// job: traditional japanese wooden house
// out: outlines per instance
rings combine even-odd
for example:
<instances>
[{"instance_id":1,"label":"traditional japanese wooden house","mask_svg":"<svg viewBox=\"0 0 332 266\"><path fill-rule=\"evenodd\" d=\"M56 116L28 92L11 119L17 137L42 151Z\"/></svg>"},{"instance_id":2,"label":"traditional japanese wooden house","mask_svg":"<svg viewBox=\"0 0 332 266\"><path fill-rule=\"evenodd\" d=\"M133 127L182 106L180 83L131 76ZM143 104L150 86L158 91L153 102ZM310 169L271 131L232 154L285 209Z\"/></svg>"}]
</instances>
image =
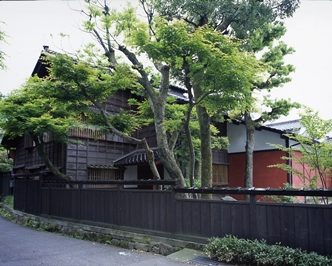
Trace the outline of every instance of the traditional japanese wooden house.
<instances>
[{"instance_id":1,"label":"traditional japanese wooden house","mask_svg":"<svg viewBox=\"0 0 332 266\"><path fill-rule=\"evenodd\" d=\"M71 176L76 180L110 180L123 179L127 180L146 179L152 179L152 174L148 165L145 152L143 148L129 142L115 134L103 133L92 127L70 129L68 143L61 143L53 142L50 136L46 134L44 139L46 152L53 163L60 171ZM299 125L299 120L261 126L255 131L254 170L254 187L281 187L287 182L298 186L296 178L278 168L268 168L271 164L283 163L281 157L286 154L272 147L268 143L280 144L286 147L295 144L283 135ZM213 186L221 186L242 187L244 183L245 163L245 127L243 123L225 123L216 124L221 136L228 136L230 145L228 150L213 151ZM27 135L11 141L5 136L1 143L8 148L16 148L9 153L14 159L14 173L33 173L48 170L36 150L33 142ZM152 125L135 132L134 138L146 138L150 147L154 150L157 167L162 179L169 179L169 176L158 155L158 150L154 126ZM117 114L121 110L130 108L127 102L129 98L134 97L129 89L118 93L104 103L107 113ZM177 103L181 104L187 102L186 89L171 85L169 93L177 99ZM41 77L47 76L47 69L41 56L37 62L32 74ZM47 46L42 53L52 53Z\"/></svg>"},{"instance_id":2,"label":"traditional japanese wooden house","mask_svg":"<svg viewBox=\"0 0 332 266\"><path fill-rule=\"evenodd\" d=\"M53 142L51 138L46 134L44 139L46 152L53 163L61 172L71 176L76 180L110 180L123 179L127 180L146 179L152 179L152 174L148 165L145 152L142 148L137 145L130 143L124 139L114 134L106 133L102 133L94 128L87 127L85 128L70 129L68 143L61 143ZM14 161L14 173L31 173L43 171L47 171L45 164L38 154L33 142L27 135L13 140L4 139L3 145L7 147L14 147L16 152L13 153ZM150 147L154 150L155 154L156 164L162 179L170 179L159 158L155 131L153 124L135 133L134 137L139 138L146 138ZM215 185L227 185L227 150L213 152L214 168L214 177ZM133 97L129 89L124 91L120 91L115 95L104 103L105 108L107 113L115 114L122 110L130 108L126 100ZM43 53L53 53L46 45L40 57L38 60L32 74L41 77L47 76L47 67L42 58ZM177 103L181 104L187 101L185 89L175 86L171 86L169 93L177 99ZM224 136L226 134L226 124L221 124L218 126Z\"/></svg>"}]
</instances>

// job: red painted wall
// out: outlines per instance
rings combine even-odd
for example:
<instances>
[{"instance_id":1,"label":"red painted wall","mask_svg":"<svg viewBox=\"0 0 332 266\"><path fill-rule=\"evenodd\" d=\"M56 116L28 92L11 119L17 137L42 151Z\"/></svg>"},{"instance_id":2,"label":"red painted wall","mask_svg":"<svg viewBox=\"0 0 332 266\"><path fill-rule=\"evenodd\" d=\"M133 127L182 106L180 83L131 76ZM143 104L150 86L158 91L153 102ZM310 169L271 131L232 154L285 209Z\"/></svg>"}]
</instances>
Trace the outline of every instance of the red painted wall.
<instances>
[{"instance_id":1,"label":"red painted wall","mask_svg":"<svg viewBox=\"0 0 332 266\"><path fill-rule=\"evenodd\" d=\"M260 151L254 153L254 173L253 171L254 179L254 187L259 188L267 188L265 187L278 188L283 187L287 180L287 175L286 171L276 168L268 168L269 165L277 164L282 163L286 162L280 158L285 155L285 153L277 150L273 151ZM237 153L235 154L229 154L229 173L228 177L229 181L229 187L244 187L245 163L245 153Z\"/></svg>"},{"instance_id":2,"label":"red painted wall","mask_svg":"<svg viewBox=\"0 0 332 266\"><path fill-rule=\"evenodd\" d=\"M306 176L311 178L319 174L318 171L310 170L311 169L307 166L303 167L302 165L294 163L297 161L295 160L293 160L292 165L293 168L303 173L305 173ZM299 188L303 187L304 183L305 183L306 186L309 186L309 181L307 180L302 180L304 179L299 176L295 175L294 174L292 178L293 180L293 186ZM328 179L326 183L326 187L331 189L332 185L332 180L330 179ZM324 187L320 179L318 179L318 187ZM301 153L299 152L294 152L294 156L301 157Z\"/></svg>"}]
</instances>

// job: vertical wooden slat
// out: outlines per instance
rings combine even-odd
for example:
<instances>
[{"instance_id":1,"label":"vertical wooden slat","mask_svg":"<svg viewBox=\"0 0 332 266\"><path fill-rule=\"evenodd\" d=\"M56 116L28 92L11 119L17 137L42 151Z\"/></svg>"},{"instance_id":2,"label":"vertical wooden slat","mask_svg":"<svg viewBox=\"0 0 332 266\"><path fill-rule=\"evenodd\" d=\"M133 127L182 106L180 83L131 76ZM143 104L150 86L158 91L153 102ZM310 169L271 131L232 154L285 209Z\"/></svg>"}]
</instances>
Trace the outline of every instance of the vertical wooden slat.
<instances>
[{"instance_id":1,"label":"vertical wooden slat","mask_svg":"<svg viewBox=\"0 0 332 266\"><path fill-rule=\"evenodd\" d=\"M324 223L323 216L323 209L319 208L308 208L308 225L310 229L309 232L309 250L313 250L316 248L320 249L320 251L323 251L323 246L325 245L324 240L324 234L325 236L324 227L326 226L322 226L323 221ZM321 217L321 219L317 219L317 217Z\"/></svg>"},{"instance_id":2,"label":"vertical wooden slat","mask_svg":"<svg viewBox=\"0 0 332 266\"><path fill-rule=\"evenodd\" d=\"M189 234L189 236L192 232L192 226L193 222L191 216L192 213L194 208L196 208L197 203L193 202L188 202L190 201L186 200L183 203L183 210L182 208L183 213L182 228L182 232L185 234Z\"/></svg>"},{"instance_id":3,"label":"vertical wooden slat","mask_svg":"<svg viewBox=\"0 0 332 266\"><path fill-rule=\"evenodd\" d=\"M279 205L274 205L276 206L269 206L269 208L267 210L267 229L268 229L267 233L267 237L266 239L268 244L275 244L279 242L280 242L280 212Z\"/></svg>"},{"instance_id":4,"label":"vertical wooden slat","mask_svg":"<svg viewBox=\"0 0 332 266\"><path fill-rule=\"evenodd\" d=\"M267 210L266 204L258 204L256 205L257 221L257 226L256 224L257 232L257 236L256 238L260 240L261 239L266 239L268 229L267 228L267 213L266 208Z\"/></svg>"},{"instance_id":5,"label":"vertical wooden slat","mask_svg":"<svg viewBox=\"0 0 332 266\"><path fill-rule=\"evenodd\" d=\"M229 205L228 204L222 205L221 205L217 202L212 202L210 203L211 215L211 223L210 221L211 227L211 237L222 237L224 234L224 230L223 225L225 224L224 221L228 220L229 222L230 218L230 214L227 210L225 213L225 209L227 209Z\"/></svg>"},{"instance_id":6,"label":"vertical wooden slat","mask_svg":"<svg viewBox=\"0 0 332 266\"><path fill-rule=\"evenodd\" d=\"M146 217L145 218L146 228L150 230L154 230L154 217L153 215L155 207L154 207L155 205L153 200L153 196L150 192L149 194L147 194L144 200L144 206L147 213Z\"/></svg>"},{"instance_id":7,"label":"vertical wooden slat","mask_svg":"<svg viewBox=\"0 0 332 266\"><path fill-rule=\"evenodd\" d=\"M309 241L310 241L309 237L308 218L307 208L303 208L299 207L301 208L294 208L295 224L295 233L296 237L295 242L295 246L300 247L305 250L309 250Z\"/></svg>"},{"instance_id":8,"label":"vertical wooden slat","mask_svg":"<svg viewBox=\"0 0 332 266\"><path fill-rule=\"evenodd\" d=\"M322 222L324 226L324 236L325 242L324 240L323 248L325 248L326 249L321 251L323 252L320 254L332 254L332 208L324 208L323 211L323 220Z\"/></svg>"},{"instance_id":9,"label":"vertical wooden slat","mask_svg":"<svg viewBox=\"0 0 332 266\"><path fill-rule=\"evenodd\" d=\"M237 237L243 238L243 224L245 221L243 215L243 205L237 204L233 204L231 207L231 218L232 222L231 225L232 229L231 234Z\"/></svg>"},{"instance_id":10,"label":"vertical wooden slat","mask_svg":"<svg viewBox=\"0 0 332 266\"><path fill-rule=\"evenodd\" d=\"M294 212L294 208L292 205L288 206L285 205L283 208L280 208L281 229L281 233L280 237L282 245L289 246L295 246L295 223Z\"/></svg>"},{"instance_id":11,"label":"vertical wooden slat","mask_svg":"<svg viewBox=\"0 0 332 266\"><path fill-rule=\"evenodd\" d=\"M256 201L256 195L250 195L250 213L249 217L250 221L250 233L249 237L252 239L256 239L257 237L257 218Z\"/></svg>"},{"instance_id":12,"label":"vertical wooden slat","mask_svg":"<svg viewBox=\"0 0 332 266\"><path fill-rule=\"evenodd\" d=\"M176 203L175 222L175 232L173 233L179 233L179 234L183 233L183 215L184 217L183 210L183 201L177 200L176 199Z\"/></svg>"},{"instance_id":13,"label":"vertical wooden slat","mask_svg":"<svg viewBox=\"0 0 332 266\"><path fill-rule=\"evenodd\" d=\"M201 235L204 235L208 237L212 237L211 232L211 207L210 209L211 203L209 202L202 202L201 205L201 212L200 217L197 218L200 219L200 224L201 228L200 229Z\"/></svg>"},{"instance_id":14,"label":"vertical wooden slat","mask_svg":"<svg viewBox=\"0 0 332 266\"><path fill-rule=\"evenodd\" d=\"M199 236L202 234L201 229L201 208L202 202L200 202L196 201L196 204L190 204L192 205L191 216L192 221L191 224L192 224L191 229L191 234L194 235ZM195 200L192 201L195 202Z\"/></svg>"},{"instance_id":15,"label":"vertical wooden slat","mask_svg":"<svg viewBox=\"0 0 332 266\"><path fill-rule=\"evenodd\" d=\"M235 221L233 220L232 213L232 208L233 204L232 204L228 202L228 203L220 205L219 203L219 205L221 209L220 217L221 221L221 225L222 225L220 234L222 235L220 236L228 235L232 234L232 225Z\"/></svg>"}]
</instances>

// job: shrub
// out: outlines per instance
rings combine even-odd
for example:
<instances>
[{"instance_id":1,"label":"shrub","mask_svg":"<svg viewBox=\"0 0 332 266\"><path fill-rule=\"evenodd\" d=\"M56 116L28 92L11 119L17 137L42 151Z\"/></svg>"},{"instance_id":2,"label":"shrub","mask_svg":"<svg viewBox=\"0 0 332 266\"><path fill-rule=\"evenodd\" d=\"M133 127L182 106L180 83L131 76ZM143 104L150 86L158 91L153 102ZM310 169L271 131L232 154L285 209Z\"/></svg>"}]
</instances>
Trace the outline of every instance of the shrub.
<instances>
[{"instance_id":1,"label":"shrub","mask_svg":"<svg viewBox=\"0 0 332 266\"><path fill-rule=\"evenodd\" d=\"M219 261L252 265L281 266L324 266L332 265L332 258L320 255L314 252L308 253L299 249L293 249L288 247L282 246L278 243L274 245L267 245L265 241L239 239L230 235L228 235L222 238L212 238L209 242L204 251L211 257L214 257Z\"/></svg>"}]
</instances>

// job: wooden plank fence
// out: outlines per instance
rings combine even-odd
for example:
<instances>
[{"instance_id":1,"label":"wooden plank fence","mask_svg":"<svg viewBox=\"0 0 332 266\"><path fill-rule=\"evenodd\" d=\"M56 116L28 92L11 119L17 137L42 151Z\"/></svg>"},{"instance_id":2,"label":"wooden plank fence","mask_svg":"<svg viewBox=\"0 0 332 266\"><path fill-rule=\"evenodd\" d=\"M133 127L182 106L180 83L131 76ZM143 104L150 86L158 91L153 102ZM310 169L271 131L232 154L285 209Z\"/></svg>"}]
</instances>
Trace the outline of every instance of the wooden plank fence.
<instances>
[{"instance_id":1,"label":"wooden plank fence","mask_svg":"<svg viewBox=\"0 0 332 266\"><path fill-rule=\"evenodd\" d=\"M0 172L0 198L3 198L7 196L12 194L11 189L11 184L10 186L11 179L12 177L11 172Z\"/></svg>"},{"instance_id":2,"label":"wooden plank fence","mask_svg":"<svg viewBox=\"0 0 332 266\"><path fill-rule=\"evenodd\" d=\"M229 234L242 238L251 239L265 239L268 244L280 243L286 246L317 252L324 255L332 255L332 205L325 205L260 202L256 201L256 195L328 196L332 198L332 190L299 190L269 189L182 189L174 187L175 181L160 181L158 185L172 185L173 189L159 191L155 190L123 189L123 185L130 184L157 183L152 181L122 181L106 182L110 184L118 184L116 189L86 188L91 182L75 182L65 183L43 180L30 180L24 178L15 180L15 209L38 215L42 215L55 218L68 219L72 221L92 223L119 228L130 228L148 232L153 232L167 236L175 236L179 238L192 237L199 239L207 239L213 237L222 237ZM183 193L200 193L222 195L249 194L251 198L250 202L242 201L228 201L180 198Z\"/></svg>"}]
</instances>

